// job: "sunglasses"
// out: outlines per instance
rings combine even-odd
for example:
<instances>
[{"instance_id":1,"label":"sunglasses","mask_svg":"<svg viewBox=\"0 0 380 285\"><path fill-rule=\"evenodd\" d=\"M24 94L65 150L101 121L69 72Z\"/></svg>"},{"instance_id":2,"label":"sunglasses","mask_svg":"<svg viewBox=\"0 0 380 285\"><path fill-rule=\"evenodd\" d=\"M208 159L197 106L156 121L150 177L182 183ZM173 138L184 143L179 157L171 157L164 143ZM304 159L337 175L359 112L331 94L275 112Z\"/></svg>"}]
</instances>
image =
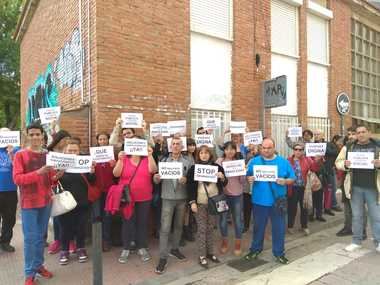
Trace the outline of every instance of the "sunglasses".
<instances>
[{"instance_id":1,"label":"sunglasses","mask_svg":"<svg viewBox=\"0 0 380 285\"><path fill-rule=\"evenodd\" d=\"M304 151L304 149L302 148L294 148L294 151Z\"/></svg>"}]
</instances>

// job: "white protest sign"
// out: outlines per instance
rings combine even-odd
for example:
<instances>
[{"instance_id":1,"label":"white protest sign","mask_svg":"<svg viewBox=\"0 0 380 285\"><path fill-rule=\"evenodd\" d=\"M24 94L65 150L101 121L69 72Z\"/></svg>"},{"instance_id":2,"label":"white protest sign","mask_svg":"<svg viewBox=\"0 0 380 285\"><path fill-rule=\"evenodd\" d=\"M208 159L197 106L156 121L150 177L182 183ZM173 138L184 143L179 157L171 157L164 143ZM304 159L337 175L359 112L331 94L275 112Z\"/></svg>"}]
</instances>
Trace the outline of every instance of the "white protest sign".
<instances>
[{"instance_id":1,"label":"white protest sign","mask_svg":"<svg viewBox=\"0 0 380 285\"><path fill-rule=\"evenodd\" d=\"M61 170L67 169L70 168L75 167L76 161L76 155L72 154L66 154L55 152L49 152L47 155L46 160L46 164L47 166L51 166L56 169Z\"/></svg>"},{"instance_id":2,"label":"white protest sign","mask_svg":"<svg viewBox=\"0 0 380 285\"><path fill-rule=\"evenodd\" d=\"M363 169L374 169L374 165L372 162L374 159L374 152L348 152L348 154L347 159L351 162L350 167L350 168Z\"/></svg>"},{"instance_id":3,"label":"white protest sign","mask_svg":"<svg viewBox=\"0 0 380 285\"><path fill-rule=\"evenodd\" d=\"M186 120L180 120L176 121L169 121L167 122L168 130L170 135L179 133L184 135L185 133L186 135Z\"/></svg>"},{"instance_id":4,"label":"white protest sign","mask_svg":"<svg viewBox=\"0 0 380 285\"><path fill-rule=\"evenodd\" d=\"M247 146L251 144L257 145L261 144L263 139L262 132L263 131L257 131L255 132L245 133L244 136L244 145Z\"/></svg>"},{"instance_id":5,"label":"white protest sign","mask_svg":"<svg viewBox=\"0 0 380 285\"><path fill-rule=\"evenodd\" d=\"M139 113L122 113L121 115L122 123L122 127L125 128L142 128L143 114Z\"/></svg>"},{"instance_id":6,"label":"white protest sign","mask_svg":"<svg viewBox=\"0 0 380 285\"><path fill-rule=\"evenodd\" d=\"M48 124L59 119L61 112L61 107L59 106L55 107L43 108L38 109L39 114L41 122L41 124Z\"/></svg>"},{"instance_id":7,"label":"white protest sign","mask_svg":"<svg viewBox=\"0 0 380 285\"><path fill-rule=\"evenodd\" d=\"M167 123L154 123L150 124L150 133L151 137L154 137L158 135L167 136L169 136L168 126Z\"/></svg>"},{"instance_id":8,"label":"white protest sign","mask_svg":"<svg viewBox=\"0 0 380 285\"><path fill-rule=\"evenodd\" d=\"M183 175L183 164L180 162L159 162L159 174L161 179L178 179L182 177Z\"/></svg>"},{"instance_id":9,"label":"white protest sign","mask_svg":"<svg viewBox=\"0 0 380 285\"><path fill-rule=\"evenodd\" d=\"M148 156L148 145L147 140L132 138L133 139L125 138L124 143L124 152L128 155Z\"/></svg>"},{"instance_id":10,"label":"white protest sign","mask_svg":"<svg viewBox=\"0 0 380 285\"><path fill-rule=\"evenodd\" d=\"M180 137L180 138L182 142L182 147L181 151L187 151L187 138L185 137ZM170 136L168 139L167 137L167 141L168 151L171 152L172 152L172 139Z\"/></svg>"},{"instance_id":11,"label":"white protest sign","mask_svg":"<svg viewBox=\"0 0 380 285\"><path fill-rule=\"evenodd\" d=\"M243 176L247 175L246 174L245 160L234 160L232 161L223 161L222 164L223 167L225 172L226 177Z\"/></svg>"},{"instance_id":12,"label":"white protest sign","mask_svg":"<svg viewBox=\"0 0 380 285\"><path fill-rule=\"evenodd\" d=\"M277 180L278 176L278 169L276 165L254 165L253 172L255 180L255 181L259 181L263 182L267 181L268 182L274 182Z\"/></svg>"},{"instance_id":13,"label":"white protest sign","mask_svg":"<svg viewBox=\"0 0 380 285\"><path fill-rule=\"evenodd\" d=\"M246 121L231 121L230 124L230 130L232 134L242 134L246 133L246 129L247 125Z\"/></svg>"},{"instance_id":14,"label":"white protest sign","mask_svg":"<svg viewBox=\"0 0 380 285\"><path fill-rule=\"evenodd\" d=\"M292 127L288 128L288 137L290 138L294 137L292 138L302 137L302 127Z\"/></svg>"},{"instance_id":15,"label":"white protest sign","mask_svg":"<svg viewBox=\"0 0 380 285\"><path fill-rule=\"evenodd\" d=\"M194 180L197 181L209 182L216 183L217 181L217 177L218 167L216 166L211 165L195 164L194 176Z\"/></svg>"},{"instance_id":16,"label":"white protest sign","mask_svg":"<svg viewBox=\"0 0 380 285\"><path fill-rule=\"evenodd\" d=\"M77 155L75 159L75 166L67 169L66 168L65 172L70 173L90 173L91 171L92 161L93 161L91 156Z\"/></svg>"},{"instance_id":17,"label":"white protest sign","mask_svg":"<svg viewBox=\"0 0 380 285\"><path fill-rule=\"evenodd\" d=\"M107 162L111 160L115 160L114 153L114 147L112 146L103 146L99 147L90 147L90 154L94 162L100 163Z\"/></svg>"},{"instance_id":18,"label":"white protest sign","mask_svg":"<svg viewBox=\"0 0 380 285\"><path fill-rule=\"evenodd\" d=\"M211 134L198 134L194 136L196 137L195 138L196 146L199 147L203 145L207 145L209 147L214 147L213 140L213 135Z\"/></svg>"},{"instance_id":19,"label":"white protest sign","mask_svg":"<svg viewBox=\"0 0 380 285\"><path fill-rule=\"evenodd\" d=\"M306 143L305 148L305 150L306 156L310 157L319 156L324 156L326 152L326 148L327 144L325 143Z\"/></svg>"},{"instance_id":20,"label":"white protest sign","mask_svg":"<svg viewBox=\"0 0 380 285\"><path fill-rule=\"evenodd\" d=\"M204 129L219 129L221 124L221 122L220 118L204 118L202 121L202 125Z\"/></svg>"},{"instance_id":21,"label":"white protest sign","mask_svg":"<svg viewBox=\"0 0 380 285\"><path fill-rule=\"evenodd\" d=\"M20 146L20 132L18 131L1 131L0 134L0 147L6 147L10 145L13 146Z\"/></svg>"}]
</instances>

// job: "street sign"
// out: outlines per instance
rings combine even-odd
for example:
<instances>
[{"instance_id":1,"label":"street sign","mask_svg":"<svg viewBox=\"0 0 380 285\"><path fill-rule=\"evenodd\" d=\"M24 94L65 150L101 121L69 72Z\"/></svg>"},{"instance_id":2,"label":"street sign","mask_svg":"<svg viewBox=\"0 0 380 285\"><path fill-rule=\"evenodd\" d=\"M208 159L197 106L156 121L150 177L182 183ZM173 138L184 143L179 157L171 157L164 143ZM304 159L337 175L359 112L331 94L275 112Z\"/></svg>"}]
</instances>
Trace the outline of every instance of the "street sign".
<instances>
[{"instance_id":1,"label":"street sign","mask_svg":"<svg viewBox=\"0 0 380 285\"><path fill-rule=\"evenodd\" d=\"M342 115L346 115L349 112L350 108L350 99L348 95L344 92L338 94L336 102L337 109L338 113Z\"/></svg>"},{"instance_id":2,"label":"street sign","mask_svg":"<svg viewBox=\"0 0 380 285\"><path fill-rule=\"evenodd\" d=\"M271 108L276 107L285 106L287 102L287 79L286 75L281 75L283 76L280 76L264 82L263 90L264 106L266 108Z\"/></svg>"}]
</instances>

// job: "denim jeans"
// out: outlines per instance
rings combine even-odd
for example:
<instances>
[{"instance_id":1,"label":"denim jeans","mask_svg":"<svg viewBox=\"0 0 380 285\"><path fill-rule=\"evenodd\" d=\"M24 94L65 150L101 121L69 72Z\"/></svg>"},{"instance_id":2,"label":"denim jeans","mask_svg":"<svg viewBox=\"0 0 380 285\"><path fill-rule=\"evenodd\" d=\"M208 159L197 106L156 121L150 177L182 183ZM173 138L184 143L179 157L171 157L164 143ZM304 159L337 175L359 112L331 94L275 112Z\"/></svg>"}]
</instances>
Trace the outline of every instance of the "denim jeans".
<instances>
[{"instance_id":1,"label":"denim jeans","mask_svg":"<svg viewBox=\"0 0 380 285\"><path fill-rule=\"evenodd\" d=\"M41 208L21 209L22 226L24 237L24 267L25 277L35 276L39 268L43 265L44 261L44 251L45 241L44 236L47 230L49 218L50 217L51 205Z\"/></svg>"},{"instance_id":2,"label":"denim jeans","mask_svg":"<svg viewBox=\"0 0 380 285\"><path fill-rule=\"evenodd\" d=\"M236 196L226 195L226 198L229 209L229 211L224 213L220 216L219 223L220 228L222 237L227 238L228 236L228 224L227 220L229 213L232 213L232 217L234 225L235 231L235 238L237 239L241 239L242 237L243 226L242 219L242 214L241 214L243 210L242 195Z\"/></svg>"},{"instance_id":3,"label":"denim jeans","mask_svg":"<svg viewBox=\"0 0 380 285\"><path fill-rule=\"evenodd\" d=\"M332 197L332 201L331 206L333 207L337 207L338 205L336 197L337 186L336 181L336 174L334 169L331 174L330 172L329 175L327 177L328 184L332 185L331 186L332 194L331 192Z\"/></svg>"},{"instance_id":4,"label":"denim jeans","mask_svg":"<svg viewBox=\"0 0 380 285\"><path fill-rule=\"evenodd\" d=\"M365 211L363 211L364 204L366 204L368 209L368 215L369 215L372 232L374 239L375 245L378 245L380 241L380 206L377 202L377 193L376 189L368 189L361 187L353 186L351 198L352 216L353 243L361 245L363 238L363 223L364 215Z\"/></svg>"}]
</instances>

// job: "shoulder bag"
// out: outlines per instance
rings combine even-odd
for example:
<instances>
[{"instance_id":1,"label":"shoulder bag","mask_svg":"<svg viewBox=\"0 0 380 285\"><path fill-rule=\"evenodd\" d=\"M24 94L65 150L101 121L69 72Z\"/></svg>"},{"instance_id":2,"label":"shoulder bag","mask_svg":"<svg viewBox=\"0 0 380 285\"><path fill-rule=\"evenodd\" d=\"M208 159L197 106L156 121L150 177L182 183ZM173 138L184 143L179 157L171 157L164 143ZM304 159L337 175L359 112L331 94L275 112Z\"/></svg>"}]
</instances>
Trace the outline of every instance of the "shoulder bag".
<instances>
[{"instance_id":1,"label":"shoulder bag","mask_svg":"<svg viewBox=\"0 0 380 285\"><path fill-rule=\"evenodd\" d=\"M209 196L207 188L204 182L203 184L208 200L208 213L211 215L218 215L228 211L229 209L226 198L225 194L221 194L211 197Z\"/></svg>"},{"instance_id":2,"label":"shoulder bag","mask_svg":"<svg viewBox=\"0 0 380 285\"><path fill-rule=\"evenodd\" d=\"M64 189L59 181L58 180L57 189L57 194L53 194L52 199L52 203L51 216L53 217L61 215L66 213L72 210L77 206L77 202L76 201L71 193L71 192L64 190Z\"/></svg>"},{"instance_id":3,"label":"shoulder bag","mask_svg":"<svg viewBox=\"0 0 380 285\"><path fill-rule=\"evenodd\" d=\"M130 179L128 184L126 184L123 186L123 190L122 194L121 199L120 201L122 206L130 203L131 201L131 191L130 186L134 178L141 163L142 159L140 157L140 160L135 170Z\"/></svg>"}]
</instances>

